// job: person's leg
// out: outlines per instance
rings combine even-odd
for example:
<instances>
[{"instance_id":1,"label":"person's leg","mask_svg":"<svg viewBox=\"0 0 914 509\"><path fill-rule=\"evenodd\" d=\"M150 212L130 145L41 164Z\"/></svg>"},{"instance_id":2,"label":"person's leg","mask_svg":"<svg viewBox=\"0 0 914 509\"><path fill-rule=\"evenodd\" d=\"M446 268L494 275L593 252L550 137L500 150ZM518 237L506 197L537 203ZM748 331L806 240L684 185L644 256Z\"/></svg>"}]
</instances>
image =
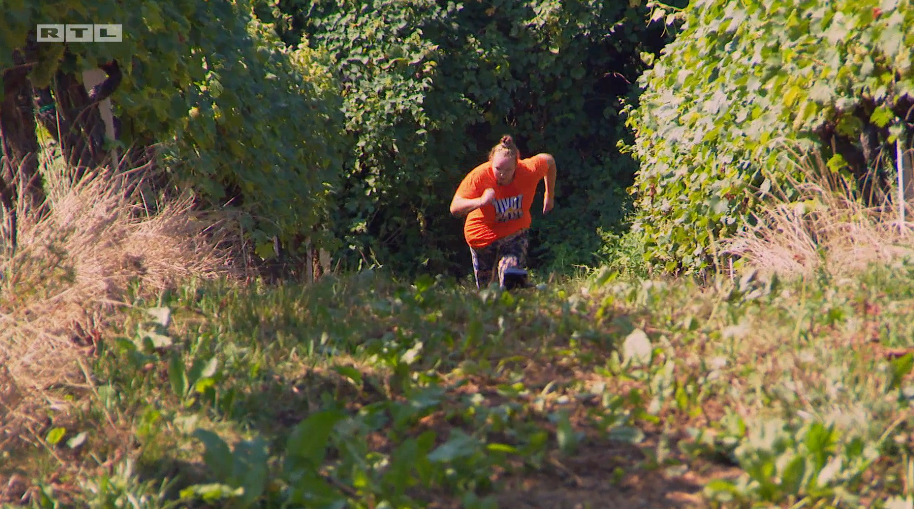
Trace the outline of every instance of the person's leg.
<instances>
[{"instance_id":1,"label":"person's leg","mask_svg":"<svg viewBox=\"0 0 914 509\"><path fill-rule=\"evenodd\" d=\"M506 269L510 267L522 269L525 269L528 246L528 241L527 230L523 230L501 240L497 257L498 261L497 275L500 286L505 287L505 279L504 274Z\"/></svg>"},{"instance_id":2,"label":"person's leg","mask_svg":"<svg viewBox=\"0 0 914 509\"><path fill-rule=\"evenodd\" d=\"M496 242L490 245L479 249L470 248L471 252L475 279L478 289L484 288L490 284L493 278L493 274L496 260L496 255L498 251Z\"/></svg>"}]
</instances>

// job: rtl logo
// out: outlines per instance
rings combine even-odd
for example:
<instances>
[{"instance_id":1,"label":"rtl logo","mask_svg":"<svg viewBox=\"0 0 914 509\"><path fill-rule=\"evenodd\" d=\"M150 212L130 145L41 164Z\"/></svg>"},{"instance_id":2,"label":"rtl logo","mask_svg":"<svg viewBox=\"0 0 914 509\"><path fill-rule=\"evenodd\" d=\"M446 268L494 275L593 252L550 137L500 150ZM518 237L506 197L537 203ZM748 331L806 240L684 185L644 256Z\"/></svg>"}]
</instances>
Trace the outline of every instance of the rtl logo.
<instances>
[{"instance_id":1,"label":"rtl logo","mask_svg":"<svg viewBox=\"0 0 914 509\"><path fill-rule=\"evenodd\" d=\"M122 42L122 24L37 24L37 42Z\"/></svg>"}]
</instances>

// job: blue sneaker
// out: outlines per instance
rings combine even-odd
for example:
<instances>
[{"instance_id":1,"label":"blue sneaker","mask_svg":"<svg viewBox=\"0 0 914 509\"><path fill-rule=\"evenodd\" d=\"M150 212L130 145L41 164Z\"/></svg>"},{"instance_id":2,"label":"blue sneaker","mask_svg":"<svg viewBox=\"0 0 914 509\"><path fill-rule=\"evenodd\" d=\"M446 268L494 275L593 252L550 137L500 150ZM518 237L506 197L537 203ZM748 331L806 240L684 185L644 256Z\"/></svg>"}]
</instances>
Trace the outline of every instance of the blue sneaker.
<instances>
[{"instance_id":1,"label":"blue sneaker","mask_svg":"<svg viewBox=\"0 0 914 509\"><path fill-rule=\"evenodd\" d=\"M528 280L528 273L526 270L514 267L507 267L504 272L504 289L511 290L518 288L528 288L534 286Z\"/></svg>"}]
</instances>

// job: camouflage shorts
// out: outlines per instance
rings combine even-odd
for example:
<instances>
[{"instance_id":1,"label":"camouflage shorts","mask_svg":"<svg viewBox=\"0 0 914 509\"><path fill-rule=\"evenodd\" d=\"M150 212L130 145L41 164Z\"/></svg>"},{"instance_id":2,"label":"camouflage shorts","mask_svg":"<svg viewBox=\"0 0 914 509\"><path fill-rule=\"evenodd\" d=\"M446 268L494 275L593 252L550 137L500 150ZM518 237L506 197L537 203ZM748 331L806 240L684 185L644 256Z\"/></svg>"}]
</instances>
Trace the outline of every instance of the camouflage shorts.
<instances>
[{"instance_id":1,"label":"camouflage shorts","mask_svg":"<svg viewBox=\"0 0 914 509\"><path fill-rule=\"evenodd\" d=\"M473 265L477 288L482 288L491 284L497 275L499 286L504 286L504 270L509 267L525 268L528 245L527 229L497 240L488 246L478 249L470 248L472 256ZM497 274L493 271L497 266Z\"/></svg>"}]
</instances>

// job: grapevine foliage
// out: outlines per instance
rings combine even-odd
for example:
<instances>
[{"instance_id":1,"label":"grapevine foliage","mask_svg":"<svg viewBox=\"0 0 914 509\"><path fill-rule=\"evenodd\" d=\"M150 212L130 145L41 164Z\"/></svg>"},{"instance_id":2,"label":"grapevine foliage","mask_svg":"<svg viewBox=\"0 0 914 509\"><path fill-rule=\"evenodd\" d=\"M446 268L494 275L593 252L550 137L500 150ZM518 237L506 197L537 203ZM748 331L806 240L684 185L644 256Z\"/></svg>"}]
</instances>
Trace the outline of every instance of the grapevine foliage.
<instances>
[{"instance_id":1,"label":"grapevine foliage","mask_svg":"<svg viewBox=\"0 0 914 509\"><path fill-rule=\"evenodd\" d=\"M822 150L834 170L848 171L859 177L874 173L872 149L885 149L900 133L909 138L914 83L911 48L914 43L914 10L909 0L695 0L677 15L684 23L674 42L665 47L653 68L644 73L639 82L643 90L638 107L631 109L628 122L637 136L631 148L642 166L633 187L639 216L635 226L648 240L646 255L652 264L671 270L698 270L711 264L715 239L734 233L742 220L760 204L758 198L773 183L765 178L781 179L787 166L779 159L778 141L788 141L810 150Z\"/></svg>"}]
</instances>

